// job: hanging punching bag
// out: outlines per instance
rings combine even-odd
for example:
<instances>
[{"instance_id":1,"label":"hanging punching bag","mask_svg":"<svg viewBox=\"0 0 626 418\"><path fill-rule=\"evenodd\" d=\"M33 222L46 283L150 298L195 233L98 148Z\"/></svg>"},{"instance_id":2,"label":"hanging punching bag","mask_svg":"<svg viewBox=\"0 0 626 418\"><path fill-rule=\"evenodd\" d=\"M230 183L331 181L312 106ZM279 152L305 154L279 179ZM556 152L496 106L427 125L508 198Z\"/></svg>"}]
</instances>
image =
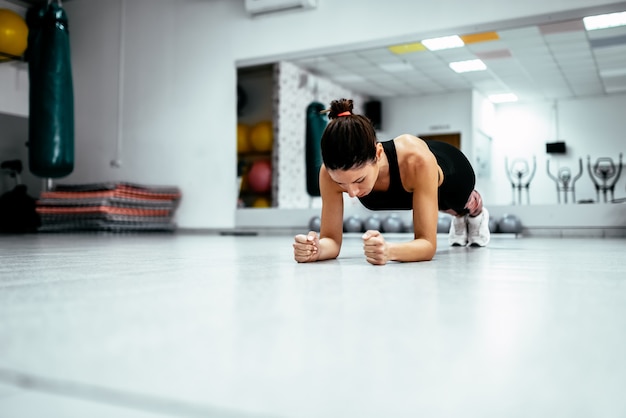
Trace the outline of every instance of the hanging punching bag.
<instances>
[{"instance_id":1,"label":"hanging punching bag","mask_svg":"<svg viewBox=\"0 0 626 418\"><path fill-rule=\"evenodd\" d=\"M319 171L322 164L321 149L321 138L328 121L326 115L319 112L325 109L323 104L318 102L313 102L307 106L306 113L306 139L305 143L306 151L306 171L307 193L311 196L320 196L319 181Z\"/></svg>"},{"instance_id":2,"label":"hanging punching bag","mask_svg":"<svg viewBox=\"0 0 626 418\"><path fill-rule=\"evenodd\" d=\"M28 10L26 18L29 30L26 58L28 62L30 87L29 100L29 169L34 175L44 178L57 178L69 175L74 169L74 110L69 37L67 16L57 1L49 1Z\"/></svg>"}]
</instances>

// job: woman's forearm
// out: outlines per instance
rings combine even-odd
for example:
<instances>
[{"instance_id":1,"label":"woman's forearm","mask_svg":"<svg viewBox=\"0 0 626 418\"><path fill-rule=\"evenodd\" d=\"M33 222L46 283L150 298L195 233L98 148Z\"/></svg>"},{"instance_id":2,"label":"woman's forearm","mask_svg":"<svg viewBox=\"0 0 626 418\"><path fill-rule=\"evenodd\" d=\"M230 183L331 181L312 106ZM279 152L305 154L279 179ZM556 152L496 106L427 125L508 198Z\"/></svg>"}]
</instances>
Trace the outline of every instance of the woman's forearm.
<instances>
[{"instance_id":1,"label":"woman's forearm","mask_svg":"<svg viewBox=\"0 0 626 418\"><path fill-rule=\"evenodd\" d=\"M319 239L319 246L318 250L320 253L318 259L318 261L337 258L339 254L341 245L331 238L326 237Z\"/></svg>"},{"instance_id":2,"label":"woman's forearm","mask_svg":"<svg viewBox=\"0 0 626 418\"><path fill-rule=\"evenodd\" d=\"M426 239L421 238L409 242L395 243L388 243L389 249L390 260L403 262L426 261L430 261L434 257L436 250L436 243L433 243Z\"/></svg>"}]
</instances>

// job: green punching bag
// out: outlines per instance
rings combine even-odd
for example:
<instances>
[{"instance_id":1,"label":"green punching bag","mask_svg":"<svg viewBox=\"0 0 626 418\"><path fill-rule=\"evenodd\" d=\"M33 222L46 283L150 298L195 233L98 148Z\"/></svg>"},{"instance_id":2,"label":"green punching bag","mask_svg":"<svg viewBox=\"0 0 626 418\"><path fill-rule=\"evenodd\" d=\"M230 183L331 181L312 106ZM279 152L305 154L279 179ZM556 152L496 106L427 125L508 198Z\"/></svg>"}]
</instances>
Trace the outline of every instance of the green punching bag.
<instances>
[{"instance_id":1,"label":"green punching bag","mask_svg":"<svg viewBox=\"0 0 626 418\"><path fill-rule=\"evenodd\" d=\"M26 58L29 66L29 134L28 138L29 156L29 169L34 175L44 178L57 178L69 175L74 169L74 104L67 14L55 0L30 8L27 13L26 19L29 30Z\"/></svg>"},{"instance_id":2,"label":"green punching bag","mask_svg":"<svg viewBox=\"0 0 626 418\"><path fill-rule=\"evenodd\" d=\"M328 122L327 116L321 113L325 108L323 104L318 102L313 102L307 106L306 113L306 139L305 143L306 149L306 173L307 193L311 196L320 196L319 181L319 171L322 164L321 149L321 138Z\"/></svg>"}]
</instances>

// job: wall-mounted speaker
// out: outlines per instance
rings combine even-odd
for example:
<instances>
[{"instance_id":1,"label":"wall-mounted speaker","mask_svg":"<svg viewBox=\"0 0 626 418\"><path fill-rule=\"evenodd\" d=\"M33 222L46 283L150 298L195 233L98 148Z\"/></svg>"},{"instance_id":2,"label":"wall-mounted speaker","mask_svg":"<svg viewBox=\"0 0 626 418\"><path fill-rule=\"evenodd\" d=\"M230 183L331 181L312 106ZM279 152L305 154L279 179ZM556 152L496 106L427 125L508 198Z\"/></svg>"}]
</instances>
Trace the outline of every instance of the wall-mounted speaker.
<instances>
[{"instance_id":1,"label":"wall-mounted speaker","mask_svg":"<svg viewBox=\"0 0 626 418\"><path fill-rule=\"evenodd\" d=\"M365 103L365 114L371 121L373 125L376 130L380 130L382 127L382 111L381 106L382 108L381 102L377 100L373 100Z\"/></svg>"},{"instance_id":2,"label":"wall-mounted speaker","mask_svg":"<svg viewBox=\"0 0 626 418\"><path fill-rule=\"evenodd\" d=\"M555 142L551 143L546 143L546 153L551 154L565 154L566 152L566 146L565 142Z\"/></svg>"}]
</instances>

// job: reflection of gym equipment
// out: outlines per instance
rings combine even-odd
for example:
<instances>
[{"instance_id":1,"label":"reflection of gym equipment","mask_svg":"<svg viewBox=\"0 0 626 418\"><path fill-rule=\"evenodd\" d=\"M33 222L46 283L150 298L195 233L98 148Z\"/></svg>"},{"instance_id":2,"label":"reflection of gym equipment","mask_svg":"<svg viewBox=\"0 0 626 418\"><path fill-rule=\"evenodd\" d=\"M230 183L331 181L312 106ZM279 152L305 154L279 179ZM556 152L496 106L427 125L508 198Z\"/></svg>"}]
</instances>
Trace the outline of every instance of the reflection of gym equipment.
<instances>
[{"instance_id":1,"label":"reflection of gym equipment","mask_svg":"<svg viewBox=\"0 0 626 418\"><path fill-rule=\"evenodd\" d=\"M327 115L321 113L325 108L321 102L312 102L307 106L306 113L306 135L305 144L306 166L306 179L307 193L312 197L320 197L319 180L319 171L322 165L321 148L321 137L328 123Z\"/></svg>"},{"instance_id":2,"label":"reflection of gym equipment","mask_svg":"<svg viewBox=\"0 0 626 418\"><path fill-rule=\"evenodd\" d=\"M512 191L512 200L513 204L516 204L516 195L515 191L517 190L517 204L522 204L522 190L525 190L527 204L530 204L529 189L529 185L533 178L536 171L536 159L533 155L532 164L532 171L529 167L528 162L524 159L519 158L514 160L509 167L508 158L505 158L505 165L507 176L511 183Z\"/></svg>"},{"instance_id":3,"label":"reflection of gym equipment","mask_svg":"<svg viewBox=\"0 0 626 418\"><path fill-rule=\"evenodd\" d=\"M571 169L567 167L563 167L559 169L556 176L553 175L550 170L550 160L547 161L547 175L555 181L557 190L557 202L561 204L561 192L564 198L564 203L568 203L568 193L572 192L572 202L575 202L575 182L582 176L583 170L582 159L579 159L579 173L574 177L572 177Z\"/></svg>"},{"instance_id":4,"label":"reflection of gym equipment","mask_svg":"<svg viewBox=\"0 0 626 418\"><path fill-rule=\"evenodd\" d=\"M513 233L517 235L522 232L522 224L520 218L513 214L505 214L498 222L498 232L505 233Z\"/></svg>"},{"instance_id":5,"label":"reflection of gym equipment","mask_svg":"<svg viewBox=\"0 0 626 418\"><path fill-rule=\"evenodd\" d=\"M620 153L618 166L617 169L612 159L608 157L602 157L598 158L592 168L591 163L590 156L588 156L588 170L591 178L596 188L597 202L600 202L600 191L602 191L605 204L607 201L607 192L610 192L610 200L614 201L614 192L615 186L620 177L622 169L622 153Z\"/></svg>"}]
</instances>

